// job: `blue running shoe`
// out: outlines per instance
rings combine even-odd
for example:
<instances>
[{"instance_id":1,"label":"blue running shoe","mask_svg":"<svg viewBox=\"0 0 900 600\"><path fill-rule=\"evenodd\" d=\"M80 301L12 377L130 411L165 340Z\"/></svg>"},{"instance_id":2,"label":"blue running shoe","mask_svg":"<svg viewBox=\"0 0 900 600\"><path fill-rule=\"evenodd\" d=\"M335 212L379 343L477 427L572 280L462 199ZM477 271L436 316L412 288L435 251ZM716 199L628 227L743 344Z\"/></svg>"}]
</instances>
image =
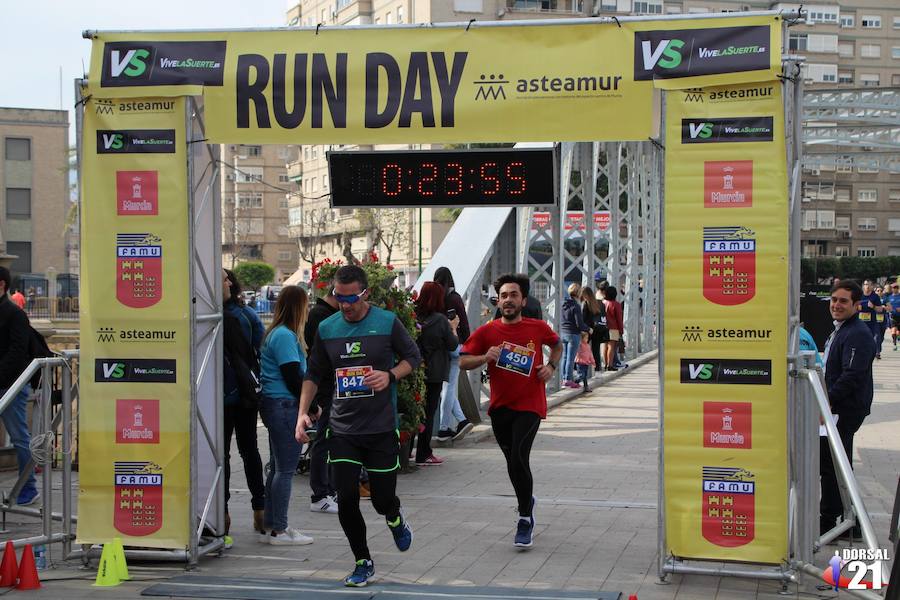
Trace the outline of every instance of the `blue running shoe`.
<instances>
[{"instance_id":1,"label":"blue running shoe","mask_svg":"<svg viewBox=\"0 0 900 600\"><path fill-rule=\"evenodd\" d=\"M531 516L527 517L520 516L518 521L514 544L516 547L529 548L533 545L533 533L536 522L534 516L534 508L537 500L532 496L531 511Z\"/></svg>"},{"instance_id":2,"label":"blue running shoe","mask_svg":"<svg viewBox=\"0 0 900 600\"><path fill-rule=\"evenodd\" d=\"M401 512L400 516L393 522L387 523L392 534L397 548L402 552L407 551L411 546L413 539L413 532L411 528Z\"/></svg>"},{"instance_id":3,"label":"blue running shoe","mask_svg":"<svg viewBox=\"0 0 900 600\"><path fill-rule=\"evenodd\" d=\"M374 568L374 564L372 560L363 559L356 562L355 570L343 580L346 587L363 587L367 585L369 578L373 577L375 572Z\"/></svg>"}]
</instances>

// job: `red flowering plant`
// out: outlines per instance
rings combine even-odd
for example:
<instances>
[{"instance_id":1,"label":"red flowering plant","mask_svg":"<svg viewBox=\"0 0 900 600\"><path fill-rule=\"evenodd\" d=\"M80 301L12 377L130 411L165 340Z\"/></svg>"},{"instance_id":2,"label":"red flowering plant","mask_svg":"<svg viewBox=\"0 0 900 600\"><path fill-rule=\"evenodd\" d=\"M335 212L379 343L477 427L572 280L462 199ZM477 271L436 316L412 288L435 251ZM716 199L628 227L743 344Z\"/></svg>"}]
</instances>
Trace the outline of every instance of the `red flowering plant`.
<instances>
[{"instance_id":1,"label":"red flowering plant","mask_svg":"<svg viewBox=\"0 0 900 600\"><path fill-rule=\"evenodd\" d=\"M396 277L393 266L381 263L375 252L370 252L364 261L358 263L366 272L369 283L369 303L395 313L412 338L416 339L419 333L414 308L414 295L392 285ZM400 416L399 429L401 441L405 441L419 432L424 420L425 386L424 367L420 366L409 375L400 380L397 385L397 410ZM343 262L326 259L313 265L312 272L312 287L317 295L324 296L332 284L335 273Z\"/></svg>"}]
</instances>

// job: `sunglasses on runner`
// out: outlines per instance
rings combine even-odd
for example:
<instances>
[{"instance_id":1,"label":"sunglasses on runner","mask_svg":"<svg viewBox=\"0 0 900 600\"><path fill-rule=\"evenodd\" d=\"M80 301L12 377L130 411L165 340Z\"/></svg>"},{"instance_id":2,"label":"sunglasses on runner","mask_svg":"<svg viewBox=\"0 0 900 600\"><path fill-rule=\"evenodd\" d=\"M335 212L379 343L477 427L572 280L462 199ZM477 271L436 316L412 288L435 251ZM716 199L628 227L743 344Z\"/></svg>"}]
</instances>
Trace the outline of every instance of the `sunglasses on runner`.
<instances>
[{"instance_id":1,"label":"sunglasses on runner","mask_svg":"<svg viewBox=\"0 0 900 600\"><path fill-rule=\"evenodd\" d=\"M341 295L336 293L332 289L332 294L339 303L355 304L357 302L361 299L361 296L367 292L367 288L362 290L359 294L345 295Z\"/></svg>"}]
</instances>

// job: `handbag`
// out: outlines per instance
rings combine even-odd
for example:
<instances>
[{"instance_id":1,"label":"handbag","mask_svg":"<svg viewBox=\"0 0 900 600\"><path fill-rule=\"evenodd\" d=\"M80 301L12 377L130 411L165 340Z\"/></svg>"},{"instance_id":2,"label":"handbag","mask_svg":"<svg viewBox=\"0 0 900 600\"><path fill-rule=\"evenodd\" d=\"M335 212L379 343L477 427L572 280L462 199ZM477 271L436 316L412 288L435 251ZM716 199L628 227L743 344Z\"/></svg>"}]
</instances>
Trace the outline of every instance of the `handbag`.
<instances>
[{"instance_id":1,"label":"handbag","mask_svg":"<svg viewBox=\"0 0 900 600\"><path fill-rule=\"evenodd\" d=\"M580 344L575 357L575 363L579 365L585 365L595 367L596 366L590 344L583 341Z\"/></svg>"}]
</instances>

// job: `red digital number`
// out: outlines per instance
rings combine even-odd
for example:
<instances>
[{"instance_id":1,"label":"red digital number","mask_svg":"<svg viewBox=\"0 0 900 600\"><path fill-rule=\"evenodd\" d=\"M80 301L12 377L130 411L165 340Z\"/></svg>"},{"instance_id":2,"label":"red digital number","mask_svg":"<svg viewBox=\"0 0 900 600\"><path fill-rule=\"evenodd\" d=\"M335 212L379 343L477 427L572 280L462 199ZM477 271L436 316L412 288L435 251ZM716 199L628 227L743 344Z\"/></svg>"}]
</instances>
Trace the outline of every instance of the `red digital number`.
<instances>
[{"instance_id":1,"label":"red digital number","mask_svg":"<svg viewBox=\"0 0 900 600\"><path fill-rule=\"evenodd\" d=\"M433 196L435 192L434 189L434 184L437 178L437 168L435 164L431 163L423 163L420 168L420 171L430 171L430 175L426 175L419 180L418 185L418 191L420 195L427 196ZM425 189L425 184L432 184L432 190Z\"/></svg>"},{"instance_id":2,"label":"red digital number","mask_svg":"<svg viewBox=\"0 0 900 600\"><path fill-rule=\"evenodd\" d=\"M482 192L487 195L491 196L496 194L500 189L500 181L496 174L497 170L497 163L493 162L483 163L480 169L480 175L482 183ZM491 185L493 189L484 187L486 183Z\"/></svg>"},{"instance_id":3,"label":"red digital number","mask_svg":"<svg viewBox=\"0 0 900 600\"><path fill-rule=\"evenodd\" d=\"M508 190L510 195L516 196L524 194L527 187L527 183L524 174L524 163L520 161L509 163L506 169L506 177L508 181Z\"/></svg>"},{"instance_id":4,"label":"red digital number","mask_svg":"<svg viewBox=\"0 0 900 600\"><path fill-rule=\"evenodd\" d=\"M448 163L446 166L446 173L445 180L447 184L446 192L447 196L456 196L463 192L463 168L461 164L457 163ZM455 184L455 189L450 187L451 183Z\"/></svg>"},{"instance_id":5,"label":"red digital number","mask_svg":"<svg viewBox=\"0 0 900 600\"><path fill-rule=\"evenodd\" d=\"M382 191L384 195L392 197L397 196L402 192L402 169L397 163L389 163L384 166L382 170Z\"/></svg>"}]
</instances>

